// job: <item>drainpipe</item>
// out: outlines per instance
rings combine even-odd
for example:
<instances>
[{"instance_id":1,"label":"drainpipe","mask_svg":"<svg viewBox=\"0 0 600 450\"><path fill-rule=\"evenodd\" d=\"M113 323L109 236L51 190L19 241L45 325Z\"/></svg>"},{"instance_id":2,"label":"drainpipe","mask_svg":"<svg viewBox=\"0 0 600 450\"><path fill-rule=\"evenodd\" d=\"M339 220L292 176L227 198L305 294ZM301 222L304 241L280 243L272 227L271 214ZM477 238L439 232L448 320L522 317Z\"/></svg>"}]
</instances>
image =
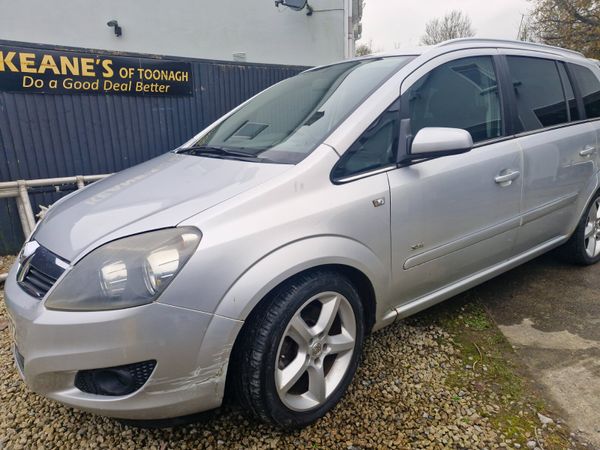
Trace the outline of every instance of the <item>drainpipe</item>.
<instances>
[{"instance_id":1,"label":"drainpipe","mask_svg":"<svg viewBox=\"0 0 600 450\"><path fill-rule=\"evenodd\" d=\"M354 57L354 44L353 35L352 14L353 16L352 7L352 0L343 0L344 4L344 55L345 59L348 59Z\"/></svg>"}]
</instances>

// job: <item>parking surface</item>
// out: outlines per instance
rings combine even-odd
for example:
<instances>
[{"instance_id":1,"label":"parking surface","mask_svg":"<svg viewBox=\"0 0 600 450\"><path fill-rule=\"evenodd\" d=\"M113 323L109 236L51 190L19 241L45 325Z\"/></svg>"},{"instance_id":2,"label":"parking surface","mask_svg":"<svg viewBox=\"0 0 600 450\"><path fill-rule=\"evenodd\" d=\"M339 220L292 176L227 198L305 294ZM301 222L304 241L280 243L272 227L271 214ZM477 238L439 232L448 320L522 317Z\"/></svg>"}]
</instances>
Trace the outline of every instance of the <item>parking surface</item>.
<instances>
[{"instance_id":1,"label":"parking surface","mask_svg":"<svg viewBox=\"0 0 600 450\"><path fill-rule=\"evenodd\" d=\"M517 353L530 370L531 376L540 382L548 396L560 405L567 420L576 431L580 429L587 439L600 448L600 265L589 267L578 267L564 263L556 254L547 254L475 289L506 337L517 348Z\"/></svg>"}]
</instances>

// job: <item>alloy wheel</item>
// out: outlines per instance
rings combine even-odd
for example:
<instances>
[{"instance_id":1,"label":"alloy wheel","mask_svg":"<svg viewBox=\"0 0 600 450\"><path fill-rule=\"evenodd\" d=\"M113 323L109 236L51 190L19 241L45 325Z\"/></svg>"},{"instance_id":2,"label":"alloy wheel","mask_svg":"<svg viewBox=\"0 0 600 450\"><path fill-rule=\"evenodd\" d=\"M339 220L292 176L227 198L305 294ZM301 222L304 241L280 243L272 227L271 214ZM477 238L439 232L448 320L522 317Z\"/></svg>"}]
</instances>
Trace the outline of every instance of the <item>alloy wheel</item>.
<instances>
[{"instance_id":1,"label":"alloy wheel","mask_svg":"<svg viewBox=\"0 0 600 450\"><path fill-rule=\"evenodd\" d=\"M285 406L295 411L305 411L321 406L342 381L351 363L355 347L356 335L356 319L352 306L344 296L335 292L324 292L311 297L298 309L288 324L279 345L275 370L275 384L279 397Z\"/></svg>"},{"instance_id":2,"label":"alloy wheel","mask_svg":"<svg viewBox=\"0 0 600 450\"><path fill-rule=\"evenodd\" d=\"M584 243L587 255L592 258L594 258L600 255L600 198L597 198L593 203L589 211L584 233Z\"/></svg>"}]
</instances>

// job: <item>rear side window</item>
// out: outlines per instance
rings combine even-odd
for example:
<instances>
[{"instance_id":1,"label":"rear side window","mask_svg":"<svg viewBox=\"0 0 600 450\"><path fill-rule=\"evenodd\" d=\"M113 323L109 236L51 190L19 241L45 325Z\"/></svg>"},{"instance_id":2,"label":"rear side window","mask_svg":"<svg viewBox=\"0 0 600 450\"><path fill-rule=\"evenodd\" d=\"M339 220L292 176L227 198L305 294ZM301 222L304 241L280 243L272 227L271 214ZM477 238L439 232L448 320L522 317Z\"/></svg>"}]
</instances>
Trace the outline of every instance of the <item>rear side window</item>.
<instances>
[{"instance_id":1,"label":"rear side window","mask_svg":"<svg viewBox=\"0 0 600 450\"><path fill-rule=\"evenodd\" d=\"M578 86L582 96L587 118L595 118L600 117L600 82L591 70L585 67L573 64L570 64L570 68Z\"/></svg>"},{"instance_id":2,"label":"rear side window","mask_svg":"<svg viewBox=\"0 0 600 450\"><path fill-rule=\"evenodd\" d=\"M419 130L426 127L448 127L465 129L471 133L474 143L502 136L502 120L497 80L492 58L487 56L458 59L439 66L418 80L404 95L408 96L412 132L415 136Z\"/></svg>"},{"instance_id":3,"label":"rear side window","mask_svg":"<svg viewBox=\"0 0 600 450\"><path fill-rule=\"evenodd\" d=\"M509 56L507 59L513 83L518 112L518 117L523 131L529 131L569 122L569 118L566 101L556 62L551 60L525 57L517 57Z\"/></svg>"},{"instance_id":4,"label":"rear side window","mask_svg":"<svg viewBox=\"0 0 600 450\"><path fill-rule=\"evenodd\" d=\"M563 63L558 63L558 67L566 98L568 103L569 119L571 121L576 121L581 119L577 103L572 85Z\"/></svg>"}]
</instances>

